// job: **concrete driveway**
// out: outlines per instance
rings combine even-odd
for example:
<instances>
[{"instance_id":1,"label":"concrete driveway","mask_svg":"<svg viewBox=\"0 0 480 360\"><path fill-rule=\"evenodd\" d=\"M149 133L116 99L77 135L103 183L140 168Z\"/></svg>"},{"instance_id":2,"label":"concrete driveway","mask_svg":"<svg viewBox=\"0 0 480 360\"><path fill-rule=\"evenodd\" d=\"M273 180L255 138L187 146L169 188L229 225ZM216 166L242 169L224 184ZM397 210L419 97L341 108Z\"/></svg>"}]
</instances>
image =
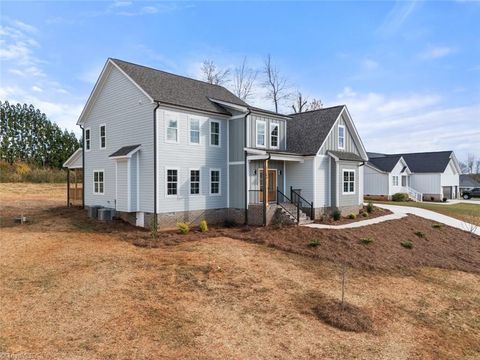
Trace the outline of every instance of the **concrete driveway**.
<instances>
[{"instance_id":1,"label":"concrete driveway","mask_svg":"<svg viewBox=\"0 0 480 360\"><path fill-rule=\"evenodd\" d=\"M391 211L395 214L411 214L440 223L466 231L474 233L480 236L480 226L473 224L468 223L433 211L425 209L413 207L385 204L374 203L375 206L382 208L387 209ZM471 200L465 200L466 202Z\"/></svg>"}]
</instances>

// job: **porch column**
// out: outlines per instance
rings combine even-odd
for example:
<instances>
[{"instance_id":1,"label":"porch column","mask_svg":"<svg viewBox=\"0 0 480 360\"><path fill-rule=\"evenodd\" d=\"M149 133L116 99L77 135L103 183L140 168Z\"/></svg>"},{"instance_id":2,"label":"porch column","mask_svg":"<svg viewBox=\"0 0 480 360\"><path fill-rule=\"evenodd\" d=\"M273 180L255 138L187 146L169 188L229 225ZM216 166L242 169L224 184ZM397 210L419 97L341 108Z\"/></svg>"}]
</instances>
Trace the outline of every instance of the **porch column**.
<instances>
[{"instance_id":1,"label":"porch column","mask_svg":"<svg viewBox=\"0 0 480 360\"><path fill-rule=\"evenodd\" d=\"M78 187L77 171L76 167L74 171L75 188L74 199L75 201L79 199L77 197L78 189L77 191Z\"/></svg>"},{"instance_id":2,"label":"porch column","mask_svg":"<svg viewBox=\"0 0 480 360\"><path fill-rule=\"evenodd\" d=\"M71 169L67 168L67 207L70 207L70 170Z\"/></svg>"},{"instance_id":3,"label":"porch column","mask_svg":"<svg viewBox=\"0 0 480 360\"><path fill-rule=\"evenodd\" d=\"M269 187L268 180L269 179L268 172L268 167L269 161L268 159L264 161L263 177L264 176L263 182L264 186L263 191L263 202L264 200L263 209L263 225L266 226L267 224L267 216L268 196L268 191Z\"/></svg>"}]
</instances>

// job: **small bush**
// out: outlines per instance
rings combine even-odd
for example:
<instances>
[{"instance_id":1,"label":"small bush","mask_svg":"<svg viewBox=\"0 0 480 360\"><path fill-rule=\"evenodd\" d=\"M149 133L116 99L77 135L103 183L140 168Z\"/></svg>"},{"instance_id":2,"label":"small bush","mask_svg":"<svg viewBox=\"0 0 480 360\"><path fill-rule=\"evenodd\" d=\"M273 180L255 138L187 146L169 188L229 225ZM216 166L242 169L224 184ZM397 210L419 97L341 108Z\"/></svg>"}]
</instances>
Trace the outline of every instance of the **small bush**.
<instances>
[{"instance_id":1,"label":"small bush","mask_svg":"<svg viewBox=\"0 0 480 360\"><path fill-rule=\"evenodd\" d=\"M367 212L362 212L362 216L365 217L369 217L369 213Z\"/></svg>"},{"instance_id":2,"label":"small bush","mask_svg":"<svg viewBox=\"0 0 480 360\"><path fill-rule=\"evenodd\" d=\"M188 223L182 222L181 223L177 223L177 227L181 234L188 234L190 230L190 225Z\"/></svg>"},{"instance_id":3,"label":"small bush","mask_svg":"<svg viewBox=\"0 0 480 360\"><path fill-rule=\"evenodd\" d=\"M320 245L320 241L318 239L314 239L310 241L308 245L310 247L316 247Z\"/></svg>"},{"instance_id":4,"label":"small bush","mask_svg":"<svg viewBox=\"0 0 480 360\"><path fill-rule=\"evenodd\" d=\"M399 202L404 202L408 200L409 198L407 193L397 193L393 195L392 196L392 201Z\"/></svg>"},{"instance_id":5,"label":"small bush","mask_svg":"<svg viewBox=\"0 0 480 360\"><path fill-rule=\"evenodd\" d=\"M199 228L201 232L207 232L208 230L208 226L206 220L201 220L199 224Z\"/></svg>"},{"instance_id":6,"label":"small bush","mask_svg":"<svg viewBox=\"0 0 480 360\"><path fill-rule=\"evenodd\" d=\"M443 227L443 224L435 223L433 225L432 223L432 228L434 228L438 229Z\"/></svg>"},{"instance_id":7,"label":"small bush","mask_svg":"<svg viewBox=\"0 0 480 360\"><path fill-rule=\"evenodd\" d=\"M340 220L341 216L341 211L337 209L337 210L334 211L332 215L334 221L336 221Z\"/></svg>"},{"instance_id":8,"label":"small bush","mask_svg":"<svg viewBox=\"0 0 480 360\"><path fill-rule=\"evenodd\" d=\"M356 219L356 214L352 213L348 215L348 218L351 219Z\"/></svg>"},{"instance_id":9,"label":"small bush","mask_svg":"<svg viewBox=\"0 0 480 360\"><path fill-rule=\"evenodd\" d=\"M360 238L360 242L366 245L367 245L373 242L374 240L374 238L370 237L362 237L364 238Z\"/></svg>"},{"instance_id":10,"label":"small bush","mask_svg":"<svg viewBox=\"0 0 480 360\"><path fill-rule=\"evenodd\" d=\"M408 241L405 241L401 242L401 244L404 248L411 249L413 248L413 244L412 242L407 240Z\"/></svg>"},{"instance_id":11,"label":"small bush","mask_svg":"<svg viewBox=\"0 0 480 360\"><path fill-rule=\"evenodd\" d=\"M370 213L374 211L374 207L372 202L370 202L368 203L366 208L368 213Z\"/></svg>"},{"instance_id":12,"label":"small bush","mask_svg":"<svg viewBox=\"0 0 480 360\"><path fill-rule=\"evenodd\" d=\"M413 233L420 238L425 238L426 236L426 234L420 231L416 231L418 232Z\"/></svg>"}]
</instances>

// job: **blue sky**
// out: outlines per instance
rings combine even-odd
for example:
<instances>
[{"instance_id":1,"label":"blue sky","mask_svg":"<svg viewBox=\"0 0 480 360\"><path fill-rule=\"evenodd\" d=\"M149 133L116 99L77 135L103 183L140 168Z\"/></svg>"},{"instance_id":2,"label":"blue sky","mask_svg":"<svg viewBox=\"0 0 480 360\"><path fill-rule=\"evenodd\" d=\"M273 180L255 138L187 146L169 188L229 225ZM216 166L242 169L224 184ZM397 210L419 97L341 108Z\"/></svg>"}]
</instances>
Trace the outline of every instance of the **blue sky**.
<instances>
[{"instance_id":1,"label":"blue sky","mask_svg":"<svg viewBox=\"0 0 480 360\"><path fill-rule=\"evenodd\" d=\"M251 67L261 67L265 54L270 54L277 67L288 80L292 91L300 90L310 98L320 98L326 106L346 103L368 150L384 152L400 152L454 149L461 160L468 152L480 153L480 2L459 1L453 2L219 2L161 2L151 1L45 2L1 1L0 6L0 99L32 103L63 127L79 132L75 124L79 114L107 57L114 57L193 77L199 77L201 60L210 59L224 67L236 67L246 55ZM250 104L270 108L271 104L265 99L260 77ZM281 109L290 113L288 102Z\"/></svg>"}]
</instances>

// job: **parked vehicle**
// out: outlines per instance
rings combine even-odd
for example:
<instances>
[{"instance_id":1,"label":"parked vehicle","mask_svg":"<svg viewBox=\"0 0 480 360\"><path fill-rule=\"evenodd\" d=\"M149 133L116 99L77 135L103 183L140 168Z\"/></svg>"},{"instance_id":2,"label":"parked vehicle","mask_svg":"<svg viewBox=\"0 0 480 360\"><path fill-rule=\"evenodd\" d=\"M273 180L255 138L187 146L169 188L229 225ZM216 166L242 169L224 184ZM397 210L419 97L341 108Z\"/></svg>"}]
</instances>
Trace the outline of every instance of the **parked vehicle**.
<instances>
[{"instance_id":1,"label":"parked vehicle","mask_svg":"<svg viewBox=\"0 0 480 360\"><path fill-rule=\"evenodd\" d=\"M480 188L473 188L473 189L466 191L465 190L462 194L462 197L465 199L476 198L480 198Z\"/></svg>"}]
</instances>

